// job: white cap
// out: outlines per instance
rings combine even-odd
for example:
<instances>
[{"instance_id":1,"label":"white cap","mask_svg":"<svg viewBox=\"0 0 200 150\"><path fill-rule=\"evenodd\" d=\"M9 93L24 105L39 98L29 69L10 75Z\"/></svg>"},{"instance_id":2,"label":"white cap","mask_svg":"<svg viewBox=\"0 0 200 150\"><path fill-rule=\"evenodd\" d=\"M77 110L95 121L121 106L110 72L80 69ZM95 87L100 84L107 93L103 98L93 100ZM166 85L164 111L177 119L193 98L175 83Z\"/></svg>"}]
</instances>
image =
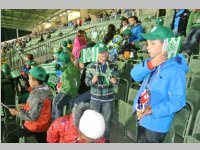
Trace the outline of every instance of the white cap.
<instances>
[{"instance_id":1,"label":"white cap","mask_svg":"<svg viewBox=\"0 0 200 150\"><path fill-rule=\"evenodd\" d=\"M102 115L99 113L93 110L86 110L83 114L81 118L80 119L79 126L79 130L86 136L92 139L97 139L103 136L105 131L105 121Z\"/></svg>"}]
</instances>

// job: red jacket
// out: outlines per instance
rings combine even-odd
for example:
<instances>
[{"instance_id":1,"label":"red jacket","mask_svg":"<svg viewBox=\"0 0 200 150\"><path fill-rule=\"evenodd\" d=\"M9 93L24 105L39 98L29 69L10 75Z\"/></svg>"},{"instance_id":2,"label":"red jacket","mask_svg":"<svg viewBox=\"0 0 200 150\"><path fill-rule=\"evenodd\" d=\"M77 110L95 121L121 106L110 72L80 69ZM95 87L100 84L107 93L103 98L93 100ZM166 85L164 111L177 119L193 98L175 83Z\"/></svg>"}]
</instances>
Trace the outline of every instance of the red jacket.
<instances>
[{"instance_id":1,"label":"red jacket","mask_svg":"<svg viewBox=\"0 0 200 150\"><path fill-rule=\"evenodd\" d=\"M19 117L26 122L24 122L24 127L33 132L42 132L47 131L50 125L51 117L51 101L53 98L53 96L48 86L46 85L42 85L38 86L30 89L32 89L32 90L29 95L28 99L24 107L19 112Z\"/></svg>"},{"instance_id":2,"label":"red jacket","mask_svg":"<svg viewBox=\"0 0 200 150\"><path fill-rule=\"evenodd\" d=\"M74 124L74 120L72 115L67 115L69 116L64 116L59 118L53 122L47 132L47 142L52 143L86 143L86 141L84 140L76 140L79 138L79 134L78 130ZM105 143L105 138L101 138L97 140L96 139L95 143Z\"/></svg>"},{"instance_id":3,"label":"red jacket","mask_svg":"<svg viewBox=\"0 0 200 150\"><path fill-rule=\"evenodd\" d=\"M26 121L24 122L24 126L29 130L33 132L44 132L48 130L50 124L51 116L51 100L47 99L45 101L44 99L44 104L41 110L40 115L38 119L33 121ZM25 107L24 105L24 110L27 111L31 110L31 109L28 103L26 103Z\"/></svg>"}]
</instances>

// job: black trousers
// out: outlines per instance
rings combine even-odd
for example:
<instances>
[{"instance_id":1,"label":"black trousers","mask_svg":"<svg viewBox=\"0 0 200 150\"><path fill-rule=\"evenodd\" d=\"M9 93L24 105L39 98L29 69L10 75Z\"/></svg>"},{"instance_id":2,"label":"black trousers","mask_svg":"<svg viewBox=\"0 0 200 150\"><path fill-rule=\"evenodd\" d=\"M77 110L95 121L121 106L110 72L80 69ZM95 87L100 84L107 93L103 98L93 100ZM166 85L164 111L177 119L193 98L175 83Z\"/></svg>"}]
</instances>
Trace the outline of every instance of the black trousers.
<instances>
[{"instance_id":1,"label":"black trousers","mask_svg":"<svg viewBox=\"0 0 200 150\"><path fill-rule=\"evenodd\" d=\"M163 133L155 132L149 130L141 126L139 126L138 129L138 139L137 143L163 143L164 140L167 133Z\"/></svg>"},{"instance_id":2,"label":"black trousers","mask_svg":"<svg viewBox=\"0 0 200 150\"><path fill-rule=\"evenodd\" d=\"M6 144L7 143L19 143L19 138L25 136L25 137L32 136L32 135L35 136L36 140L37 138L38 143L46 143L46 132L38 132L40 133L33 132L29 130L24 127L21 127L16 125L16 129L15 127L12 131L7 131L5 139Z\"/></svg>"}]
</instances>

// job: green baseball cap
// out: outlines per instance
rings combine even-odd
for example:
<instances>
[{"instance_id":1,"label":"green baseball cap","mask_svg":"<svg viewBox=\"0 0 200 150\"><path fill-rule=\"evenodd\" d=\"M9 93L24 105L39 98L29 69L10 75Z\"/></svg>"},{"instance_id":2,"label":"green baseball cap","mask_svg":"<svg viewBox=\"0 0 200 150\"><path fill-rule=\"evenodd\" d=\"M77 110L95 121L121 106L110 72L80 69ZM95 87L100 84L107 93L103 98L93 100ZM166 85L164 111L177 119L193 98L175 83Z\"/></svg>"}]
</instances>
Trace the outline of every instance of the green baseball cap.
<instances>
[{"instance_id":1,"label":"green baseball cap","mask_svg":"<svg viewBox=\"0 0 200 150\"><path fill-rule=\"evenodd\" d=\"M131 30L130 29L126 29L123 31L123 35L127 36L131 36L132 34Z\"/></svg>"},{"instance_id":2,"label":"green baseball cap","mask_svg":"<svg viewBox=\"0 0 200 150\"><path fill-rule=\"evenodd\" d=\"M34 77L34 78L39 80L44 81L46 77L46 71L41 67L37 66L33 68L29 71L29 73L30 75Z\"/></svg>"},{"instance_id":3,"label":"green baseball cap","mask_svg":"<svg viewBox=\"0 0 200 150\"><path fill-rule=\"evenodd\" d=\"M147 40L165 40L166 38L170 38L175 37L174 33L173 32L170 28L160 25L158 25L154 27L150 32L151 33L146 33L140 34L140 36Z\"/></svg>"},{"instance_id":4,"label":"green baseball cap","mask_svg":"<svg viewBox=\"0 0 200 150\"><path fill-rule=\"evenodd\" d=\"M66 63L70 62L70 54L66 52L63 52L58 55L58 60L62 62Z\"/></svg>"},{"instance_id":5,"label":"green baseball cap","mask_svg":"<svg viewBox=\"0 0 200 150\"><path fill-rule=\"evenodd\" d=\"M105 46L107 45L101 42L99 43L97 43L94 47L98 48L99 49L99 53L101 53L108 50L107 46Z\"/></svg>"},{"instance_id":6,"label":"green baseball cap","mask_svg":"<svg viewBox=\"0 0 200 150\"><path fill-rule=\"evenodd\" d=\"M163 25L164 24L164 20L161 18L157 18L156 21L156 25Z\"/></svg>"}]
</instances>

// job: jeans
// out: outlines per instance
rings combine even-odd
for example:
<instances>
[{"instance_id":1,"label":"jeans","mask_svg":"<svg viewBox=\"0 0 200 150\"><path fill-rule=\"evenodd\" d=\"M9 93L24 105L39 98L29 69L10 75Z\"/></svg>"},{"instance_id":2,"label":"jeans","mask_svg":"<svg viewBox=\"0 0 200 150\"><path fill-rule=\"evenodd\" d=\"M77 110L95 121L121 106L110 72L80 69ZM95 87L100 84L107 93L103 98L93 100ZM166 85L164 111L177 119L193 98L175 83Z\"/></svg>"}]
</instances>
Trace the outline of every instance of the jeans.
<instances>
[{"instance_id":1,"label":"jeans","mask_svg":"<svg viewBox=\"0 0 200 150\"><path fill-rule=\"evenodd\" d=\"M84 102L85 103L90 101L90 96L91 98L90 91L90 90L87 91L81 94L76 98L74 100L74 104L79 104L77 103Z\"/></svg>"},{"instance_id":2,"label":"jeans","mask_svg":"<svg viewBox=\"0 0 200 150\"><path fill-rule=\"evenodd\" d=\"M138 141L136 142L141 143L163 143L164 140L167 133L163 133L155 132L149 130L141 126L139 126L138 129Z\"/></svg>"},{"instance_id":3,"label":"jeans","mask_svg":"<svg viewBox=\"0 0 200 150\"><path fill-rule=\"evenodd\" d=\"M64 106L68 104L71 108L73 104L72 98L71 100L71 96L63 94L64 93L58 93L55 98L53 102L52 111L52 121L58 118L63 115L63 110Z\"/></svg>"},{"instance_id":4,"label":"jeans","mask_svg":"<svg viewBox=\"0 0 200 150\"><path fill-rule=\"evenodd\" d=\"M110 132L111 120L113 105L113 101L109 102L101 102L93 100L91 100L90 103L90 108L100 113L101 113L105 120L105 123L106 127L104 136L106 140L106 141L110 141Z\"/></svg>"},{"instance_id":5,"label":"jeans","mask_svg":"<svg viewBox=\"0 0 200 150\"><path fill-rule=\"evenodd\" d=\"M15 130L8 131L5 138L5 142L8 143L19 143L19 138L24 136L28 137L29 136L34 135L38 142L41 143L46 143L46 132L38 132L38 133L30 131L24 127L22 127L15 125L17 126L13 129Z\"/></svg>"}]
</instances>

